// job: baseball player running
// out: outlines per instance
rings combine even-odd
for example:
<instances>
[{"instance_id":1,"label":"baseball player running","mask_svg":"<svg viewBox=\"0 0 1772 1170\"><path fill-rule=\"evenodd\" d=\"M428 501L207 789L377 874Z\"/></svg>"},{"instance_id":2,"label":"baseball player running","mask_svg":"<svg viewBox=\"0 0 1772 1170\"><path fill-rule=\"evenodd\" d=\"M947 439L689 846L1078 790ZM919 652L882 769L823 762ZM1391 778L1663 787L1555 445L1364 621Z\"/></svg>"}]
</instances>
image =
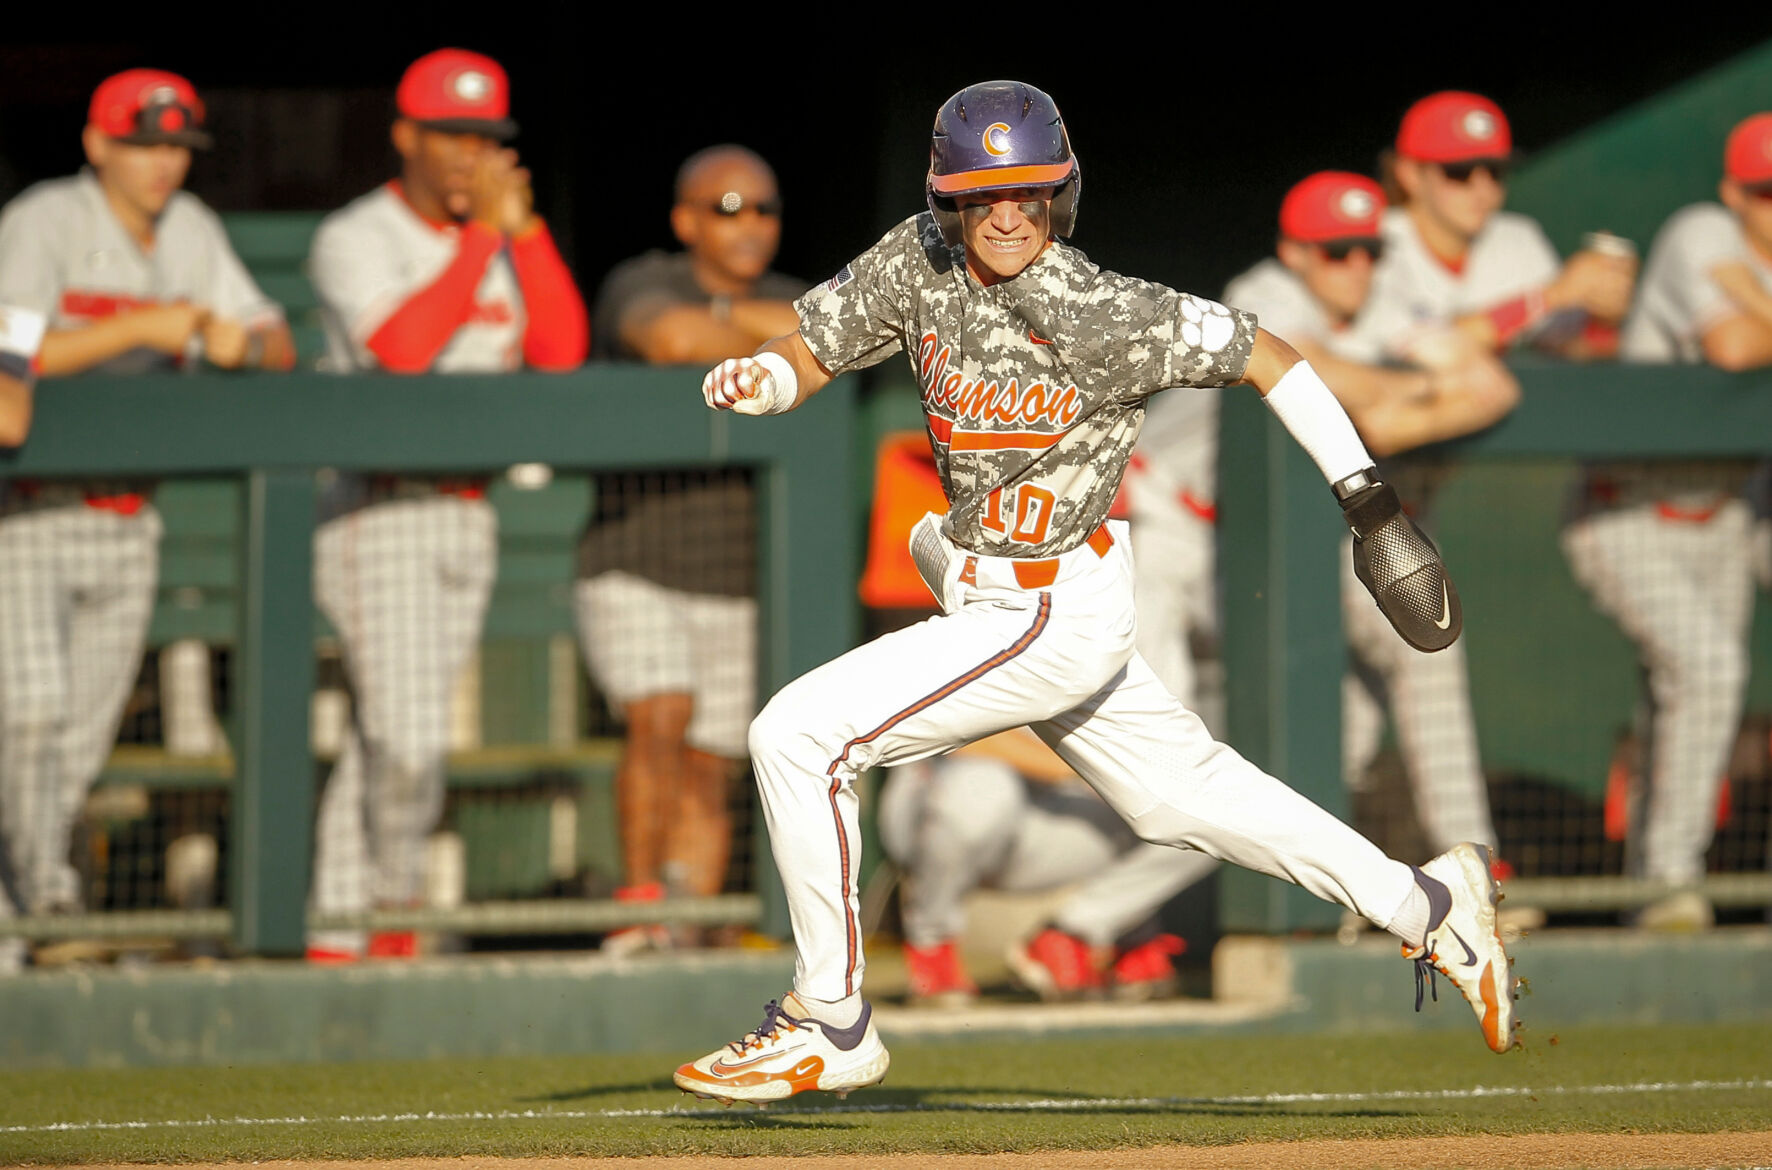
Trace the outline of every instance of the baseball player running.
<instances>
[{"instance_id":1,"label":"baseball player running","mask_svg":"<svg viewBox=\"0 0 1772 1170\"><path fill-rule=\"evenodd\" d=\"M1310 175L1291 188L1281 203L1277 253L1229 282L1225 300L1257 314L1266 327L1286 337L1329 381L1369 449L1382 456L1491 425L1518 402L1518 384L1496 358L1458 332L1427 333L1412 355L1390 358L1356 322L1369 303L1375 270L1386 251L1380 233L1387 202L1378 183L1357 174L1329 171ZM1437 654L1424 654L1405 643L1367 601L1365 591L1348 571L1343 574L1344 621L1352 653L1351 671L1344 681L1343 770L1350 786L1363 789L1388 709L1396 723L1399 746L1428 842L1438 851L1464 840L1497 845L1477 747L1462 641Z\"/></svg>"},{"instance_id":2,"label":"baseball player running","mask_svg":"<svg viewBox=\"0 0 1772 1170\"><path fill-rule=\"evenodd\" d=\"M45 377L95 370L119 374L179 368L200 359L217 366L287 368L295 354L281 309L258 289L233 250L217 215L182 187L195 150L210 147L202 102L187 79L161 70L133 69L105 79L94 92L81 141L90 167L77 175L35 184L0 213L0 301L47 317L36 366ZM0 800L8 848L28 912L68 912L82 905L79 878L69 856L73 827L89 788L108 756L141 658L155 595L161 520L151 501L152 484L138 480L12 481L0 489Z\"/></svg>"},{"instance_id":3,"label":"baseball player running","mask_svg":"<svg viewBox=\"0 0 1772 1170\"><path fill-rule=\"evenodd\" d=\"M1464 844L1417 869L1391 859L1342 823L1210 737L1200 720L1166 690L1135 650L1131 563L1124 524L1105 521L1151 394L1163 389L1251 383L1323 470L1355 535L1359 571L1388 615L1423 647L1448 645L1462 624L1437 556L1404 515L1333 395L1297 352L1238 310L1100 269L1060 239L1075 226L1080 175L1059 110L1043 91L1007 80L968 86L937 111L926 192L930 210L907 220L799 302L800 330L713 368L703 382L710 406L763 415L791 410L837 375L905 351L922 386L926 422L951 508L942 522L929 514L912 532L911 551L944 613L861 646L783 688L751 725L750 748L798 949L794 990L768 1005L758 1027L675 1072L677 1085L702 1097L764 1102L814 1088L842 1093L883 1080L890 1062L864 999L856 866L860 845L855 778L868 767L912 762L1027 723L1147 841L1189 847L1302 885L1392 930L1423 973L1445 972L1474 1008L1492 1049L1513 1045L1512 979L1493 913L1497 890L1483 847Z\"/></svg>"},{"instance_id":4,"label":"baseball player running","mask_svg":"<svg viewBox=\"0 0 1772 1170\"><path fill-rule=\"evenodd\" d=\"M453 373L575 369L589 349L585 304L533 203L529 174L502 143L514 136L506 74L494 60L465 50L441 49L414 61L400 80L392 139L401 159L401 176L327 217L315 235L310 269L325 313L330 369ZM340 479L315 538L315 598L339 634L354 695L353 728L322 794L317 829L314 906L323 913L415 904L423 893L425 840L442 812L450 696L476 644L496 571L496 518L480 479L380 475ZM341 932L311 938L308 957L321 961L410 956L416 943L410 931L370 936Z\"/></svg>"},{"instance_id":5,"label":"baseball player running","mask_svg":"<svg viewBox=\"0 0 1772 1170\"><path fill-rule=\"evenodd\" d=\"M1563 544L1577 579L1636 644L1647 670L1653 706L1648 799L1631 865L1640 876L1688 888L1700 881L1712 834L1718 789L1735 736L1749 671L1748 639L1754 590L1750 507L1740 494L1750 466L1738 462L1665 462L1589 466ZM1708 363L1732 370L1772 365L1772 111L1741 121L1726 141L1719 202L1696 203L1673 214L1652 243L1637 304L1624 329L1620 352L1627 362ZM1695 889L1680 889L1642 910L1637 924L1651 929L1702 928L1713 923L1712 907Z\"/></svg>"}]
</instances>

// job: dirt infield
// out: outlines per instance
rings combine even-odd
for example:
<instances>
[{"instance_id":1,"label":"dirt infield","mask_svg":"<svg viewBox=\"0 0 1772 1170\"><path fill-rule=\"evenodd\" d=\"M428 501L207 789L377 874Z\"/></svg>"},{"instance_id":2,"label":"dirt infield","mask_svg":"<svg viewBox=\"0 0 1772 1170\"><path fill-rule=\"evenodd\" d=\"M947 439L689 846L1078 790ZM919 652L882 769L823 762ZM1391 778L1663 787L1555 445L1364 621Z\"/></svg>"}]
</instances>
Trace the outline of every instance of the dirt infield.
<instances>
[{"instance_id":1,"label":"dirt infield","mask_svg":"<svg viewBox=\"0 0 1772 1170\"><path fill-rule=\"evenodd\" d=\"M1225 1146L1171 1146L1109 1151L1044 1151L1022 1154L918 1156L917 1166L951 1170L1165 1170L1180 1165L1207 1170L1262 1170L1284 1164L1289 1170L1416 1169L1423 1167L1542 1170L1583 1167L1643 1168L1772 1167L1772 1131L1683 1134L1558 1134L1250 1143ZM750 1170L903 1170L905 1155L866 1156L506 1159L473 1157L455 1159L371 1161L266 1161L253 1166L293 1170L416 1170L439 1167L455 1170L692 1170L701 1166ZM240 1163L185 1167L189 1170L236 1170ZM72 1170L102 1170L98 1167L77 1167Z\"/></svg>"}]
</instances>

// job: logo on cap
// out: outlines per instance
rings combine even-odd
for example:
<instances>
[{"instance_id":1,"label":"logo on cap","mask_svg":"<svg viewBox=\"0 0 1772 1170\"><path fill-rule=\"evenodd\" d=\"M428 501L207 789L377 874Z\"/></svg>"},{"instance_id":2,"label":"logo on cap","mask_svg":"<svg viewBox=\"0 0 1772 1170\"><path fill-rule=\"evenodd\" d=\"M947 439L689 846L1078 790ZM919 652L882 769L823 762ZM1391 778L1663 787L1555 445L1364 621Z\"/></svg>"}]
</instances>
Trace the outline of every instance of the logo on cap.
<instances>
[{"instance_id":1,"label":"logo on cap","mask_svg":"<svg viewBox=\"0 0 1772 1170\"><path fill-rule=\"evenodd\" d=\"M1484 110L1474 109L1467 112L1461 120L1461 128L1468 137L1481 141L1493 137L1497 129L1496 121L1492 115Z\"/></svg>"},{"instance_id":2,"label":"logo on cap","mask_svg":"<svg viewBox=\"0 0 1772 1170\"><path fill-rule=\"evenodd\" d=\"M987 127L983 135L983 144L986 151L991 155L1000 157L1009 153L1010 148L1008 137L1011 129L1006 123L997 122Z\"/></svg>"},{"instance_id":3,"label":"logo on cap","mask_svg":"<svg viewBox=\"0 0 1772 1170\"><path fill-rule=\"evenodd\" d=\"M477 103L484 100L491 93L493 86L492 80L485 73L475 70L465 70L455 76L450 83L452 93L461 100L470 103Z\"/></svg>"},{"instance_id":4,"label":"logo on cap","mask_svg":"<svg viewBox=\"0 0 1772 1170\"><path fill-rule=\"evenodd\" d=\"M145 105L176 104L180 100L176 89L167 85L162 85L154 88L145 95L141 104Z\"/></svg>"},{"instance_id":5,"label":"logo on cap","mask_svg":"<svg viewBox=\"0 0 1772 1170\"><path fill-rule=\"evenodd\" d=\"M1376 209L1375 201L1368 191L1358 188L1351 188L1342 192L1337 201L1337 208L1341 215L1350 220L1361 221L1370 217Z\"/></svg>"}]
</instances>

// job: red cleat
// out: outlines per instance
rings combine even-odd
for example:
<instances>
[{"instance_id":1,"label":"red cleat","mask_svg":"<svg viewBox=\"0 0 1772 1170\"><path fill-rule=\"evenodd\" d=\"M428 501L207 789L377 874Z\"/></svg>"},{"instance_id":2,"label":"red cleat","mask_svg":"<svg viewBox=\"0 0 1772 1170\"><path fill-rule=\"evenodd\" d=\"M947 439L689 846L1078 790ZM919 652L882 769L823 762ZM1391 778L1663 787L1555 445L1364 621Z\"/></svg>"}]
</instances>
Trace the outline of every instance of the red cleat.
<instances>
[{"instance_id":1,"label":"red cleat","mask_svg":"<svg viewBox=\"0 0 1772 1170\"><path fill-rule=\"evenodd\" d=\"M1184 939L1172 934L1159 934L1143 943L1120 951L1109 972L1114 996L1120 999L1137 1001L1172 996L1179 990L1179 977L1171 958L1185 953L1186 945Z\"/></svg>"},{"instance_id":2,"label":"red cleat","mask_svg":"<svg viewBox=\"0 0 1772 1170\"><path fill-rule=\"evenodd\" d=\"M1012 946L1005 955L1010 971L1017 981L1049 1002L1074 1000L1098 994L1103 989L1103 980L1091 948L1084 940L1048 926L1030 941Z\"/></svg>"},{"instance_id":3,"label":"red cleat","mask_svg":"<svg viewBox=\"0 0 1772 1170\"><path fill-rule=\"evenodd\" d=\"M906 943L904 950L910 984L910 1002L914 1004L941 1007L960 1007L970 1003L977 997L977 988L965 970L954 941L947 940L931 946L921 947Z\"/></svg>"}]
</instances>

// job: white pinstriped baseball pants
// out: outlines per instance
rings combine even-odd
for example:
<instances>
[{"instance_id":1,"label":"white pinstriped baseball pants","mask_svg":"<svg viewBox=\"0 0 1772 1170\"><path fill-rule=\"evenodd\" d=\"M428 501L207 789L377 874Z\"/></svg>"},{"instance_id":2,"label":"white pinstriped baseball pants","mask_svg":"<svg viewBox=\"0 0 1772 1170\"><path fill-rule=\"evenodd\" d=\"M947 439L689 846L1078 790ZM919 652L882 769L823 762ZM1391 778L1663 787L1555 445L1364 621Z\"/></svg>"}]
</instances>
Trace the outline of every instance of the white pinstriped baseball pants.
<instances>
[{"instance_id":1,"label":"white pinstriped baseball pants","mask_svg":"<svg viewBox=\"0 0 1772 1170\"><path fill-rule=\"evenodd\" d=\"M1748 637L1753 608L1752 520L1749 505L1738 497L1722 504L1708 521L1662 519L1650 503L1586 514L1565 527L1561 540L1572 570L1600 610L1613 618L1636 645L1647 670L1654 706L1648 799L1643 816L1641 848L1631 853L1632 868L1642 877L1684 883L1700 880L1714 829L1714 810L1739 723L1749 672Z\"/></svg>"},{"instance_id":2,"label":"white pinstriped baseball pants","mask_svg":"<svg viewBox=\"0 0 1772 1170\"><path fill-rule=\"evenodd\" d=\"M1032 590L1017 585L1012 561L967 555L944 541L934 574L944 614L876 639L803 676L777 693L751 726L750 745L776 863L783 879L798 951L795 990L814 999L837 1000L860 989L863 977L857 882L860 837L855 779L865 769L920 760L1004 729L1028 724L1148 842L1184 846L1296 883L1383 926L1392 922L1414 886L1412 873L1334 817L1211 738L1200 721L1165 688L1134 650L1133 569L1124 524L1113 522L1114 544L1102 554L1088 544L1062 556L1052 584Z\"/></svg>"},{"instance_id":3,"label":"white pinstriped baseball pants","mask_svg":"<svg viewBox=\"0 0 1772 1170\"><path fill-rule=\"evenodd\" d=\"M150 504L132 516L75 503L10 514L0 519L0 832L16 901L29 913L81 903L78 877L69 856L73 828L91 784L103 768L136 676L155 599L162 520Z\"/></svg>"},{"instance_id":4,"label":"white pinstriped baseball pants","mask_svg":"<svg viewBox=\"0 0 1772 1170\"><path fill-rule=\"evenodd\" d=\"M341 639L353 697L353 724L322 795L316 831L314 906L321 912L356 912L378 905L411 905L424 893L424 845L443 808L450 707L455 684L478 639L496 571L496 515L488 502L443 495L372 504L321 525L316 537L314 575L316 599Z\"/></svg>"}]
</instances>

